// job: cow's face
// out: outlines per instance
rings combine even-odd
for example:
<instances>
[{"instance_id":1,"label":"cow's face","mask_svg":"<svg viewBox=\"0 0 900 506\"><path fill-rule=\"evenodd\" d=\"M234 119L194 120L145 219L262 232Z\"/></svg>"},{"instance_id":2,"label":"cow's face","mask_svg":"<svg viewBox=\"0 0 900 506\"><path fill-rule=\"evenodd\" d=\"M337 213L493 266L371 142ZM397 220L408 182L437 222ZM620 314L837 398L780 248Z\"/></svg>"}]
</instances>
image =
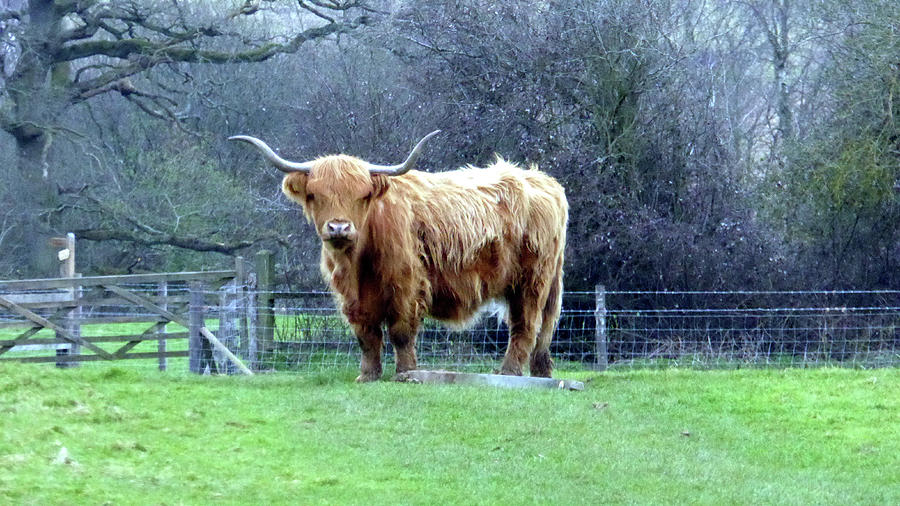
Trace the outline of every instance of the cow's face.
<instances>
[{"instance_id":1,"label":"cow's face","mask_svg":"<svg viewBox=\"0 0 900 506\"><path fill-rule=\"evenodd\" d=\"M363 229L371 202L382 193L386 184L386 177L378 175L371 175L365 167L364 162L349 156L340 155L326 157L316 160L309 174L297 172L286 175L281 187L288 197L302 205L306 217L315 227L320 238L326 246L335 250L348 250L355 246Z\"/></svg>"},{"instance_id":2,"label":"cow's face","mask_svg":"<svg viewBox=\"0 0 900 506\"><path fill-rule=\"evenodd\" d=\"M286 174L281 187L286 195L302 205L307 218L315 227L325 246L337 250L347 251L357 244L361 231L365 231L368 213L373 201L379 199L389 187L389 178L403 175L411 170L420 154L425 141L437 134L439 130L426 135L418 142L403 163L395 165L375 165L347 155L334 155L307 162L295 162L283 159L263 141L254 137L243 135L231 136L229 140L246 142L258 149L268 162Z\"/></svg>"}]
</instances>

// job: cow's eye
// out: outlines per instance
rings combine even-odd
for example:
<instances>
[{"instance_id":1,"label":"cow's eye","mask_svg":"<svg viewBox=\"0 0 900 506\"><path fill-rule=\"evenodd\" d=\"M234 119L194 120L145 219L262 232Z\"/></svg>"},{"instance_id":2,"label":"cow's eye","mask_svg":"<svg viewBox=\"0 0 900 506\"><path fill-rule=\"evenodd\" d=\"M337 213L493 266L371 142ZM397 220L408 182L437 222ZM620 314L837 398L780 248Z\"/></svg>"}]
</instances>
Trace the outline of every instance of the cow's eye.
<instances>
[{"instance_id":1,"label":"cow's eye","mask_svg":"<svg viewBox=\"0 0 900 506\"><path fill-rule=\"evenodd\" d=\"M315 195L311 193L309 194L307 194L306 198L307 202L311 202L315 200Z\"/></svg>"}]
</instances>

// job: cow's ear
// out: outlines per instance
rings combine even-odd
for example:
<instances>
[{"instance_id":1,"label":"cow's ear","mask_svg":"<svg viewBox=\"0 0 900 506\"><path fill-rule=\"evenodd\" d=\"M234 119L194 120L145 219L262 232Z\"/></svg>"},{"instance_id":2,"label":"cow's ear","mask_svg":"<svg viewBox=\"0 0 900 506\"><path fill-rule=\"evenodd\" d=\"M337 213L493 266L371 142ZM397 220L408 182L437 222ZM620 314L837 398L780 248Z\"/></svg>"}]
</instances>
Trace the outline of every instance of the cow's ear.
<instances>
[{"instance_id":1,"label":"cow's ear","mask_svg":"<svg viewBox=\"0 0 900 506\"><path fill-rule=\"evenodd\" d=\"M372 198L378 198L382 196L389 189L390 185L390 177L386 175L382 174L373 174L372 177L373 190L372 194Z\"/></svg>"},{"instance_id":2,"label":"cow's ear","mask_svg":"<svg viewBox=\"0 0 900 506\"><path fill-rule=\"evenodd\" d=\"M306 189L308 178L308 174L301 172L293 172L288 174L283 178L282 187L283 192L286 196L295 201L302 204L306 204Z\"/></svg>"}]
</instances>

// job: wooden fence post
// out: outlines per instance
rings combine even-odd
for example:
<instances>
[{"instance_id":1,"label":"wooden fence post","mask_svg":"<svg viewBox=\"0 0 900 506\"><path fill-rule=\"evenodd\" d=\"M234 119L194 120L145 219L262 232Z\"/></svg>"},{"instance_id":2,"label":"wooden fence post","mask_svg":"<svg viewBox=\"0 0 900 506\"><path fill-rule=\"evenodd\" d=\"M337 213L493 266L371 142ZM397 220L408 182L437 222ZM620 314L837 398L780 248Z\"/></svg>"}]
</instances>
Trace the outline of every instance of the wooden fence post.
<instances>
[{"instance_id":1,"label":"wooden fence post","mask_svg":"<svg viewBox=\"0 0 900 506\"><path fill-rule=\"evenodd\" d=\"M269 251L263 250L257 253L256 263L257 279L257 352L264 357L274 349L274 329L275 325L274 310L274 297L273 293L274 273L273 254Z\"/></svg>"},{"instance_id":2,"label":"wooden fence post","mask_svg":"<svg viewBox=\"0 0 900 506\"><path fill-rule=\"evenodd\" d=\"M68 233L59 244L62 248L58 253L60 278L75 278L80 276L75 274L75 237L74 233ZM80 336L80 323L81 311L77 301L81 296L81 289L73 284L67 290L70 301L74 303L74 307L65 314L63 326L66 331L75 336ZM70 343L64 347L56 349L56 356L61 357L80 354L80 346L75 343ZM78 362L64 361L58 361L55 366L62 368L79 366ZM55 244L60 239L54 239L51 243ZM62 336L57 332L57 339Z\"/></svg>"},{"instance_id":3,"label":"wooden fence post","mask_svg":"<svg viewBox=\"0 0 900 506\"><path fill-rule=\"evenodd\" d=\"M596 305L595 316L596 341L595 344L595 359L594 368L599 371L605 371L608 367L607 329L606 324L607 311L606 304L606 293L605 286L601 285L596 285L595 290Z\"/></svg>"},{"instance_id":4,"label":"wooden fence post","mask_svg":"<svg viewBox=\"0 0 900 506\"><path fill-rule=\"evenodd\" d=\"M161 325L156 332L160 338L158 342L159 364L158 366L160 371L167 371L167 359L166 355L167 347L167 341L164 337L166 330L166 325ZM168 283L165 281L160 281L158 285L159 306L164 310L168 310Z\"/></svg>"}]
</instances>

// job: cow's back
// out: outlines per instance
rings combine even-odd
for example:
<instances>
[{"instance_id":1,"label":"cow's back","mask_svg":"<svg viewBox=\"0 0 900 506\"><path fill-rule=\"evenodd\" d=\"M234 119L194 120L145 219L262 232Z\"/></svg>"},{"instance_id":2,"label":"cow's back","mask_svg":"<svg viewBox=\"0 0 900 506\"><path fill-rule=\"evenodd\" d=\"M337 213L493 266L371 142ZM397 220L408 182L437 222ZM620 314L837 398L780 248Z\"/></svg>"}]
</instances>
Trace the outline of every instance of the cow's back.
<instances>
[{"instance_id":1,"label":"cow's back","mask_svg":"<svg viewBox=\"0 0 900 506\"><path fill-rule=\"evenodd\" d=\"M567 206L563 189L553 178L537 170L524 170L501 159L485 169L469 167L455 171L433 174L413 172L395 182L410 205L419 253L430 290L426 302L432 315L440 319L459 323L471 318L484 303L491 299L502 299L525 269L543 268L539 264L561 264L565 233Z\"/></svg>"}]
</instances>

